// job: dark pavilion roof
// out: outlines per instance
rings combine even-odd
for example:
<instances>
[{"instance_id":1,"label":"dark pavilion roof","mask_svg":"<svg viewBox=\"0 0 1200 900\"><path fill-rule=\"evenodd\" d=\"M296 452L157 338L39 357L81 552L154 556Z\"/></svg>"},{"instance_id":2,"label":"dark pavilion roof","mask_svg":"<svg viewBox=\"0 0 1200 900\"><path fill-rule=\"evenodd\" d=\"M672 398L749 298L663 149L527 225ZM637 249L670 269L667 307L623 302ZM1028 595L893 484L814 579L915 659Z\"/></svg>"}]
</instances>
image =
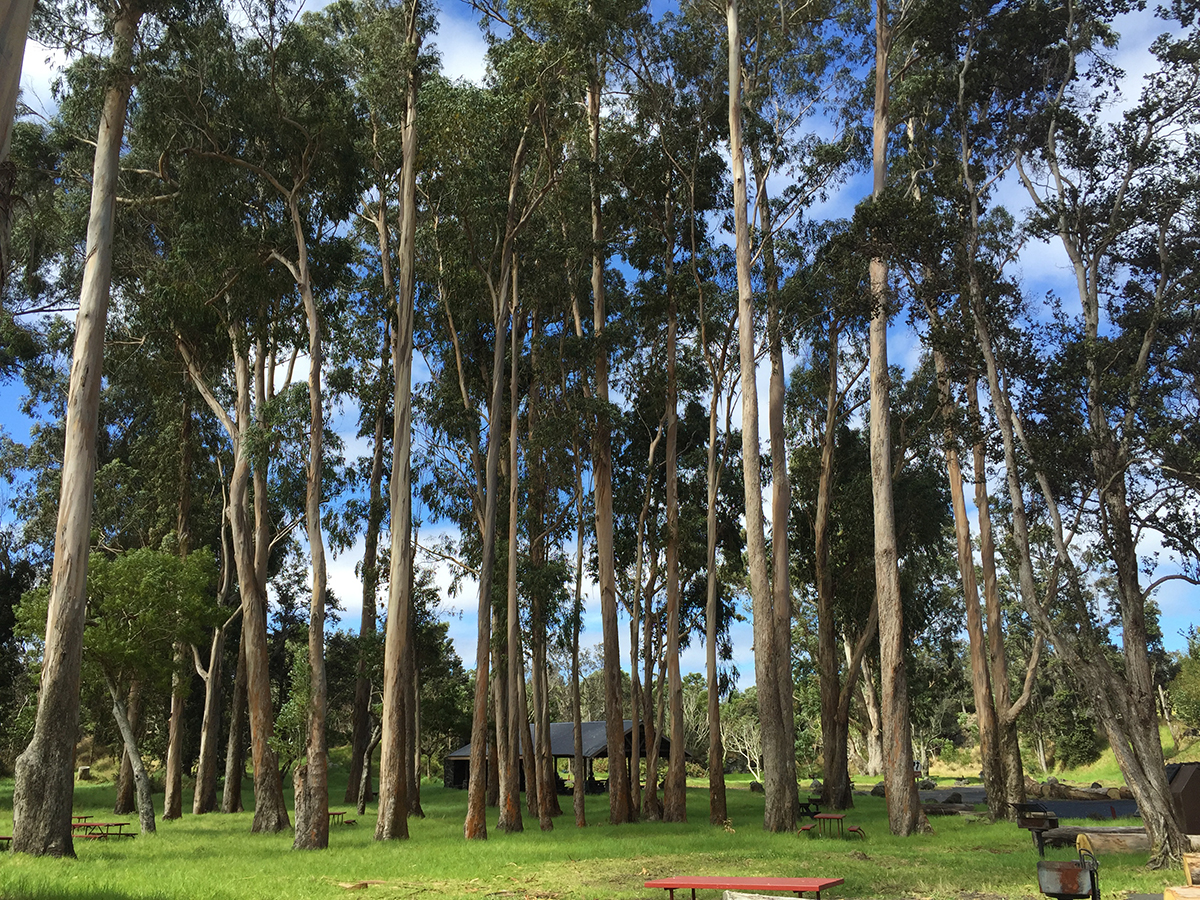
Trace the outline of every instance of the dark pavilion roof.
<instances>
[{"instance_id":1,"label":"dark pavilion roof","mask_svg":"<svg viewBox=\"0 0 1200 900\"><path fill-rule=\"evenodd\" d=\"M602 721L582 722L582 748L584 758L606 758L608 754L606 731L606 723ZM570 721L550 724L551 755L556 758L569 758L574 756L574 725ZM470 758L471 746L469 743L445 757L450 760ZM626 719L624 725L626 754L631 750L632 720ZM664 735L661 739L661 753L664 760L669 753L670 742ZM640 746L640 755L645 756L646 747ZM531 730L536 736L536 726L530 725Z\"/></svg>"}]
</instances>

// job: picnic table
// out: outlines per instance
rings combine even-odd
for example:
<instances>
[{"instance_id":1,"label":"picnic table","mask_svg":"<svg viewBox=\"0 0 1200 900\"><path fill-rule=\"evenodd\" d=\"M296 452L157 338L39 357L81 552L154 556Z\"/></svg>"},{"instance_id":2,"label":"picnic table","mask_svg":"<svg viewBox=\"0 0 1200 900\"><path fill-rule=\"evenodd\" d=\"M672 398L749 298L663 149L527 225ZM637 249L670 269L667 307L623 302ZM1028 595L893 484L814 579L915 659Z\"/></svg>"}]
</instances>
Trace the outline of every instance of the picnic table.
<instances>
[{"instance_id":1,"label":"picnic table","mask_svg":"<svg viewBox=\"0 0 1200 900\"><path fill-rule=\"evenodd\" d=\"M669 891L669 900L674 900L674 889L690 889L693 900L697 889L726 890L771 890L795 893L799 897L806 892L813 893L819 900L821 891L844 883L842 878L739 877L685 876L673 876L644 882L646 888L661 888Z\"/></svg>"},{"instance_id":2,"label":"picnic table","mask_svg":"<svg viewBox=\"0 0 1200 900\"><path fill-rule=\"evenodd\" d=\"M820 808L821 796L809 796L807 801L801 801L798 806L798 812L811 818L820 813Z\"/></svg>"},{"instance_id":3,"label":"picnic table","mask_svg":"<svg viewBox=\"0 0 1200 900\"><path fill-rule=\"evenodd\" d=\"M73 823L77 823L84 822L93 818L93 815L83 814L72 814L72 819Z\"/></svg>"},{"instance_id":4,"label":"picnic table","mask_svg":"<svg viewBox=\"0 0 1200 900\"><path fill-rule=\"evenodd\" d=\"M328 814L330 824L344 824L345 811L329 811Z\"/></svg>"},{"instance_id":5,"label":"picnic table","mask_svg":"<svg viewBox=\"0 0 1200 900\"><path fill-rule=\"evenodd\" d=\"M818 822L822 834L828 832L832 837L833 827L836 822L838 837L844 837L844 820L847 814L841 813L816 813L812 818Z\"/></svg>"},{"instance_id":6,"label":"picnic table","mask_svg":"<svg viewBox=\"0 0 1200 900\"><path fill-rule=\"evenodd\" d=\"M131 824L127 822L101 822L85 821L72 824L73 833L89 839L106 839L110 837L127 837L132 838L136 836L135 832L125 832L125 828Z\"/></svg>"}]
</instances>

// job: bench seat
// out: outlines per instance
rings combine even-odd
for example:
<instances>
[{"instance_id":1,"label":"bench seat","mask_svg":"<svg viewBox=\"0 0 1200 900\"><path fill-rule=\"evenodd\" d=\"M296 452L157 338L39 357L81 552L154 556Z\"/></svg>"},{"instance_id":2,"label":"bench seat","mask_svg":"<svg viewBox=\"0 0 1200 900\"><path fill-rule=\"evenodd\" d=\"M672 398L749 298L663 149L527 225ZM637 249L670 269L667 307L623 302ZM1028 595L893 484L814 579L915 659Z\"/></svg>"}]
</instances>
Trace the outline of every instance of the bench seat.
<instances>
[{"instance_id":1,"label":"bench seat","mask_svg":"<svg viewBox=\"0 0 1200 900\"><path fill-rule=\"evenodd\" d=\"M780 891L794 893L799 897L806 893L812 893L819 900L821 891L842 884L843 878L737 877L703 876L674 876L644 882L646 888L661 888L667 890L672 900L676 889L690 889L694 900L696 890L769 891Z\"/></svg>"}]
</instances>

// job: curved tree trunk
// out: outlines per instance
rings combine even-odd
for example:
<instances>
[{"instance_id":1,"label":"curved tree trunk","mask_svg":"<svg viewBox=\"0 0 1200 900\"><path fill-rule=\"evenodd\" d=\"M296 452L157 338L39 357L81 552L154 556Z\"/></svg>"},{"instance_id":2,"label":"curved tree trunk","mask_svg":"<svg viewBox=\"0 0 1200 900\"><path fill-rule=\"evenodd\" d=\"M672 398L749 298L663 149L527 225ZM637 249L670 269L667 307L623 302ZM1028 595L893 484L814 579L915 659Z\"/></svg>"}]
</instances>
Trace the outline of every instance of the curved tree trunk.
<instances>
[{"instance_id":1,"label":"curved tree trunk","mask_svg":"<svg viewBox=\"0 0 1200 900\"><path fill-rule=\"evenodd\" d=\"M98 128L84 270L68 391L61 484L42 671L33 739L16 761L13 803L13 850L35 855L74 856L71 828L75 746L78 735L81 660L86 601L86 587L104 337L109 300L119 159L132 80L132 58L141 12L139 5L123 4L116 19L110 70L112 81L106 90ZM20 26L21 7L13 8L14 39ZM7 134L12 113L7 114L4 127Z\"/></svg>"},{"instance_id":2,"label":"curved tree trunk","mask_svg":"<svg viewBox=\"0 0 1200 900\"><path fill-rule=\"evenodd\" d=\"M123 744L120 769L118 776L114 813L118 815L127 815L136 811L136 787L132 762ZM127 717L130 725L136 735L141 719L141 682L135 678L131 680L129 692L125 707Z\"/></svg>"},{"instance_id":3,"label":"curved tree trunk","mask_svg":"<svg viewBox=\"0 0 1200 900\"><path fill-rule=\"evenodd\" d=\"M106 674L105 679L113 704L112 710L115 722L122 737L126 755L131 765L133 781L136 787L137 808L141 835L156 833L155 817L150 782L139 753L133 727L114 681Z\"/></svg>"}]
</instances>

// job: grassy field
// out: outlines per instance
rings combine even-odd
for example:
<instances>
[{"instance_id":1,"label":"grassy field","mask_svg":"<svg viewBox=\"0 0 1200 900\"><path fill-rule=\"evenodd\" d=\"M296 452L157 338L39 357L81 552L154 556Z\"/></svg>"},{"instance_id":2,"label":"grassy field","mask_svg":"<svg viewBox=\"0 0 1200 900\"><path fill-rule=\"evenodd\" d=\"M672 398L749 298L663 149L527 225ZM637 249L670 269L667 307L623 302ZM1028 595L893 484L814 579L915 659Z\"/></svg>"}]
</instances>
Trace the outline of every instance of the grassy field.
<instances>
[{"instance_id":1,"label":"grassy field","mask_svg":"<svg viewBox=\"0 0 1200 900\"><path fill-rule=\"evenodd\" d=\"M562 799L567 812L551 833L540 833L534 819L523 834L504 835L494 830L495 812L489 814L490 840L467 843L462 836L466 793L426 784L422 794L426 818L412 821L410 841L384 844L373 841L374 817L370 811L353 826L334 827L327 852L292 851L292 834L250 835L251 814L192 816L159 825L158 835L123 841L78 842L76 860L38 859L0 852L0 896L3 900L65 898L84 900L221 900L344 897L348 892L342 883L382 881L350 896L489 900L666 900L665 892L645 889L644 880L678 874L812 876L845 878L845 885L824 893L827 898L913 898L975 900L1040 897L1036 885L1037 854L1027 833L1008 823L994 825L975 817L935 817L933 834L898 840L888 833L884 801L861 795L845 821L865 827L866 841L767 834L762 831L762 797L740 784L730 790L730 826L723 828L708 825L707 791L700 783L688 788L688 824L607 826L607 796L588 797L588 829L575 829L568 796ZM1099 880L1106 900L1123 900L1130 893L1154 893L1181 880L1181 872L1148 872L1143 854L1103 858ZM74 808L110 821L115 792L112 784L79 784ZM0 781L0 833L10 833L12 781ZM340 801L345 774L335 768L332 809L347 809ZM1073 851L1051 850L1052 858L1072 858ZM704 893L699 900L720 900L717 893Z\"/></svg>"}]
</instances>

